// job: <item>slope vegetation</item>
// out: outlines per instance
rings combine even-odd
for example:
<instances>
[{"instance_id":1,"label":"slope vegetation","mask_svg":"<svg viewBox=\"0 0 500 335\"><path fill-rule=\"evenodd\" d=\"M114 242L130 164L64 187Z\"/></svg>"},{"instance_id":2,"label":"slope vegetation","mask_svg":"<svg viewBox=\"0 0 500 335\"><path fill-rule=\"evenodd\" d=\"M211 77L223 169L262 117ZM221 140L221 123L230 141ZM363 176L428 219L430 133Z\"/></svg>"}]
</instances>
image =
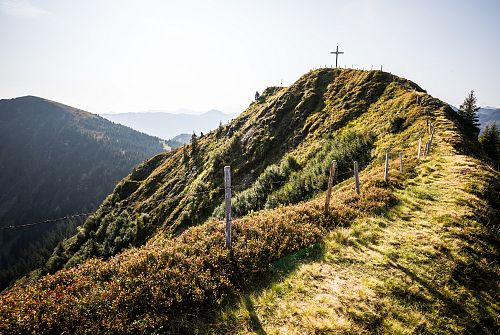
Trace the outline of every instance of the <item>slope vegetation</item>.
<instances>
[{"instance_id":1,"label":"slope vegetation","mask_svg":"<svg viewBox=\"0 0 500 335\"><path fill-rule=\"evenodd\" d=\"M269 279L261 282L260 289L242 293L236 305L220 309L211 329L215 333L298 334L338 333L347 334L494 334L499 328L500 307L498 298L500 271L498 263L499 247L498 225L499 191L499 174L477 159L457 153L443 139L447 134L441 130L433 154L415 169L415 173L403 182L404 186L393 193L398 203L382 215L370 215L355 219L349 227L333 229L316 248L286 257L275 264ZM202 329L208 326L194 323L189 327Z\"/></svg>"},{"instance_id":2,"label":"slope vegetation","mask_svg":"<svg viewBox=\"0 0 500 335\"><path fill-rule=\"evenodd\" d=\"M30 96L8 100L0 100L0 170L0 227L23 224L65 216L70 214L93 211L112 190L116 182L128 174L138 163L162 151L159 139L134 131L129 128L114 124L95 115L51 101L35 97ZM70 223L66 221L60 224L42 225L32 228L1 230L0 235L0 287L4 287L11 279L23 274L34 266L40 266L38 257L50 255L44 247L44 243L52 250L57 242L68 232L73 234L76 222Z\"/></svg>"},{"instance_id":3,"label":"slope vegetation","mask_svg":"<svg viewBox=\"0 0 500 335\"><path fill-rule=\"evenodd\" d=\"M46 267L57 273L24 280L0 295L0 331L4 333L267 333L458 332L493 332L498 326L498 307L494 296L498 290L497 239L495 231L485 226L486 219L496 217L498 174L463 152L476 152L469 139L464 138L450 108L409 81L382 72L322 69L305 75L289 88L270 88L237 119L178 151L153 157L124 179L77 235L60 244ZM222 167L229 163L233 170L235 212L242 216L234 221L232 250L225 249L223 223L217 219L222 199ZM428 119L436 128L434 147L426 161L416 161L417 134L426 132ZM323 209L327 170L332 158L339 162L339 173L330 212ZM393 159L389 181L382 181L384 153L404 153L404 173L398 173ZM355 194L350 170L353 160L361 161L361 195ZM483 274L481 287L471 281L472 272ZM478 183L465 183L472 176ZM462 162L470 169L461 169Z\"/></svg>"},{"instance_id":4,"label":"slope vegetation","mask_svg":"<svg viewBox=\"0 0 500 335\"><path fill-rule=\"evenodd\" d=\"M193 144L176 151L159 155L135 169L133 173L119 183L94 216L89 218L77 235L60 244L46 268L51 272L64 267L70 267L92 257L110 257L129 245L138 246L154 236L175 236L190 226L201 224L211 216L220 216L220 205L223 200L223 183L222 172L225 165L231 165L235 199L234 208L237 216L264 208L273 208L281 204L295 203L313 196L324 189L329 160L337 158L340 175L351 169L352 160L357 159L363 167L374 157L382 157L374 146L379 137L408 128L427 112L443 106L440 102L424 94L420 88L411 82L380 71L363 71L332 69L322 69L306 74L290 87L275 87L266 89L259 99L231 123L201 137ZM354 128L348 125L362 119L366 126ZM417 105L416 96L422 94L422 106ZM405 132L405 137L416 136L416 132Z\"/></svg>"}]
</instances>

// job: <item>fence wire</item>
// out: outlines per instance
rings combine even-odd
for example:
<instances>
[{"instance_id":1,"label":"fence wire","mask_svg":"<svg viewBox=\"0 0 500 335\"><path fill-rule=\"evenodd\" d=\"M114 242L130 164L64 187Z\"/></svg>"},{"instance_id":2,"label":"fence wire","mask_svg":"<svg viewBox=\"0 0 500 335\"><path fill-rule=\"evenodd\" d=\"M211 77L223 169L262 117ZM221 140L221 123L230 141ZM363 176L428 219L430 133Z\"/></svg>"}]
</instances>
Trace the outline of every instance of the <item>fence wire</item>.
<instances>
[{"instance_id":1,"label":"fence wire","mask_svg":"<svg viewBox=\"0 0 500 335\"><path fill-rule=\"evenodd\" d=\"M0 227L0 231L11 229L27 228L44 224L54 223L82 217L87 217L97 213L104 214L114 212L113 208L108 210L97 210L93 212L79 213L53 219L49 219L23 224ZM217 187L209 190L186 193L168 197L154 201L155 205L161 203L167 200L173 200L212 193L215 191L225 191L226 187ZM245 190L254 185L255 181L253 182L248 182L230 186L231 191L240 192ZM337 179L341 177L349 175L354 176L353 171L347 171L340 173L336 172L334 178ZM281 185L290 181L288 180L276 181L266 182L266 184ZM369 164L366 164L358 169L361 171L370 165ZM129 205L124 207L120 209L133 209Z\"/></svg>"}]
</instances>

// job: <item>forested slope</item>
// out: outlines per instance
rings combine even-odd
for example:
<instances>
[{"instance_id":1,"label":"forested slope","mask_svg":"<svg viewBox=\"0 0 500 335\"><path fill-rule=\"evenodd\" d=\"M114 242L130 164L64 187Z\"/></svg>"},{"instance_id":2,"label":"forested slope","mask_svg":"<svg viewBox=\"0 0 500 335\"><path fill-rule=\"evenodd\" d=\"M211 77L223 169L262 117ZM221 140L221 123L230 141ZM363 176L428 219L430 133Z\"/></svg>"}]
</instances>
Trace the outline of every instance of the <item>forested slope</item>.
<instances>
[{"instance_id":1,"label":"forested slope","mask_svg":"<svg viewBox=\"0 0 500 335\"><path fill-rule=\"evenodd\" d=\"M26 224L65 216L71 214L93 211L112 190L118 180L129 174L133 167L142 161L163 151L158 139L138 132L126 127L115 124L96 115L51 101L31 96L7 100L0 100L0 175L0 227ZM23 229L10 229L0 231L0 287L4 287L10 279L18 277L34 266L40 265L39 260L47 256L46 244L51 250L60 239L74 233L75 225L82 222L75 221L71 222L65 221L60 223L42 225Z\"/></svg>"}]
</instances>

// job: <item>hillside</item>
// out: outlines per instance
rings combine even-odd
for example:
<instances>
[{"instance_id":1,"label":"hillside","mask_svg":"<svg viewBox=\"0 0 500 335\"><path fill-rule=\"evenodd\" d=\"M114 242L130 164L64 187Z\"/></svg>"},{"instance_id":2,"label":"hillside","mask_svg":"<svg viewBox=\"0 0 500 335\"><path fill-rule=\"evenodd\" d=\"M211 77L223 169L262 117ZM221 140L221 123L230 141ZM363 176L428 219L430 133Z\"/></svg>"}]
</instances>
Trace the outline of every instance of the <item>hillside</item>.
<instances>
[{"instance_id":1,"label":"hillside","mask_svg":"<svg viewBox=\"0 0 500 335\"><path fill-rule=\"evenodd\" d=\"M103 117L114 122L124 125L145 133L164 139L170 139L182 133L192 134L194 131L199 135L201 131L205 133L216 128L221 123L226 123L236 116L235 114L226 114L217 110L211 110L200 114L173 113L165 112L120 113L112 114L102 114Z\"/></svg>"},{"instance_id":2,"label":"hillside","mask_svg":"<svg viewBox=\"0 0 500 335\"><path fill-rule=\"evenodd\" d=\"M130 175L119 183L94 216L87 220L78 234L63 243L46 266L51 273L63 266L72 266L92 256L110 257L129 245L141 245L154 235L175 236L187 227L200 224L213 215L220 216L219 206L223 199L222 170L225 165L231 165L233 182L237 191L242 191L234 205L234 215L240 216L252 211L285 203L301 201L323 189L326 182L323 177L325 162L319 160L331 156L336 147L343 147L334 154L339 162L339 170L343 172L350 168L352 157L357 157L361 165L367 165L377 132L386 132L398 115L392 115L381 124L372 125L377 128L354 132L343 129L348 123L368 111L374 102L391 97L395 94L391 89L420 89L409 81L401 79L401 85L396 85L394 76L381 72L364 72L324 69L304 76L290 87L272 87L264 91L259 101L255 102L235 120L199 138L194 146L190 145L174 152L162 154L135 169ZM320 170L320 177L313 181L310 175ZM289 192L289 188L304 190L296 193ZM409 123L415 117L410 108ZM257 200L256 196L269 194L269 196ZM278 186L277 181L289 182ZM333 136L339 129L338 136Z\"/></svg>"},{"instance_id":3,"label":"hillside","mask_svg":"<svg viewBox=\"0 0 500 335\"><path fill-rule=\"evenodd\" d=\"M472 329L491 333L498 328L498 308L494 298L498 288L498 240L495 217L498 206L498 174L472 155L480 156L477 143L463 136L450 106L430 96L412 82L384 72L335 69L319 69L306 74L289 87L270 87L234 121L209 133L176 151L160 154L139 166L118 184L93 217L89 218L76 235L59 244L44 268L0 295L0 331L42 333L152 333L346 333L465 332ZM225 249L221 206L223 199L222 168L230 164L232 172L233 245L231 251ZM323 208L329 166L333 158L338 162L338 173L329 212ZM427 120L435 126L434 144L428 157L416 160L419 133L428 141ZM353 192L352 161L360 162L361 195ZM383 181L384 155L391 153L390 180ZM397 152L404 153L404 173L397 172ZM474 282L481 273L481 286ZM56 274L42 275L46 271Z\"/></svg>"},{"instance_id":4,"label":"hillside","mask_svg":"<svg viewBox=\"0 0 500 335\"><path fill-rule=\"evenodd\" d=\"M166 146L166 150L169 151L176 149L186 144L190 143L192 134L184 134L184 133L176 136L169 140L165 140L163 141L164 145L165 148Z\"/></svg>"},{"instance_id":5,"label":"hillside","mask_svg":"<svg viewBox=\"0 0 500 335\"><path fill-rule=\"evenodd\" d=\"M9 100L0 100L0 170L0 227L26 224L83 212L94 211L112 190L118 180L129 174L133 167L142 161L162 151L159 139L138 132L126 127L119 125L87 112L37 97L28 96ZM11 280L40 265L40 260L47 257L60 239L74 233L75 226L82 221L62 222L21 229L0 230L0 287L3 288Z\"/></svg>"},{"instance_id":6,"label":"hillside","mask_svg":"<svg viewBox=\"0 0 500 335\"><path fill-rule=\"evenodd\" d=\"M233 306L219 309L210 323L212 333L294 334L494 334L499 328L500 306L498 300L500 269L498 265L499 246L498 219L500 176L479 160L460 154L446 143L446 133L440 132L433 155L417 166L402 188L395 190L396 205L381 215L369 215L354 220L347 226L334 229L325 236L322 243L282 259L274 264L270 275L255 289L243 293ZM184 327L203 331L207 324L184 320ZM438 121L442 130L452 129L444 119ZM397 171L397 160L390 165Z\"/></svg>"}]
</instances>

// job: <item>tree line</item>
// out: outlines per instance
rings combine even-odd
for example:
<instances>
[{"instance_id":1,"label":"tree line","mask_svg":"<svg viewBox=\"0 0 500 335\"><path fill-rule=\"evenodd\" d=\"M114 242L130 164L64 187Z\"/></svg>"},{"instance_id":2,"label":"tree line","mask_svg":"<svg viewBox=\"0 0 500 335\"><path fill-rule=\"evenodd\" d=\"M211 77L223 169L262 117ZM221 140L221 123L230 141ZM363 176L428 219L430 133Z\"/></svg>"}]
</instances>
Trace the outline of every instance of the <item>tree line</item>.
<instances>
[{"instance_id":1,"label":"tree line","mask_svg":"<svg viewBox=\"0 0 500 335\"><path fill-rule=\"evenodd\" d=\"M493 163L498 168L500 161L500 136L498 126L495 122L485 127L484 131L480 134L478 110L481 108L477 106L477 99L473 89L466 97L463 103L459 106L458 114L464 126L466 134L473 139L478 139L485 154Z\"/></svg>"}]
</instances>

